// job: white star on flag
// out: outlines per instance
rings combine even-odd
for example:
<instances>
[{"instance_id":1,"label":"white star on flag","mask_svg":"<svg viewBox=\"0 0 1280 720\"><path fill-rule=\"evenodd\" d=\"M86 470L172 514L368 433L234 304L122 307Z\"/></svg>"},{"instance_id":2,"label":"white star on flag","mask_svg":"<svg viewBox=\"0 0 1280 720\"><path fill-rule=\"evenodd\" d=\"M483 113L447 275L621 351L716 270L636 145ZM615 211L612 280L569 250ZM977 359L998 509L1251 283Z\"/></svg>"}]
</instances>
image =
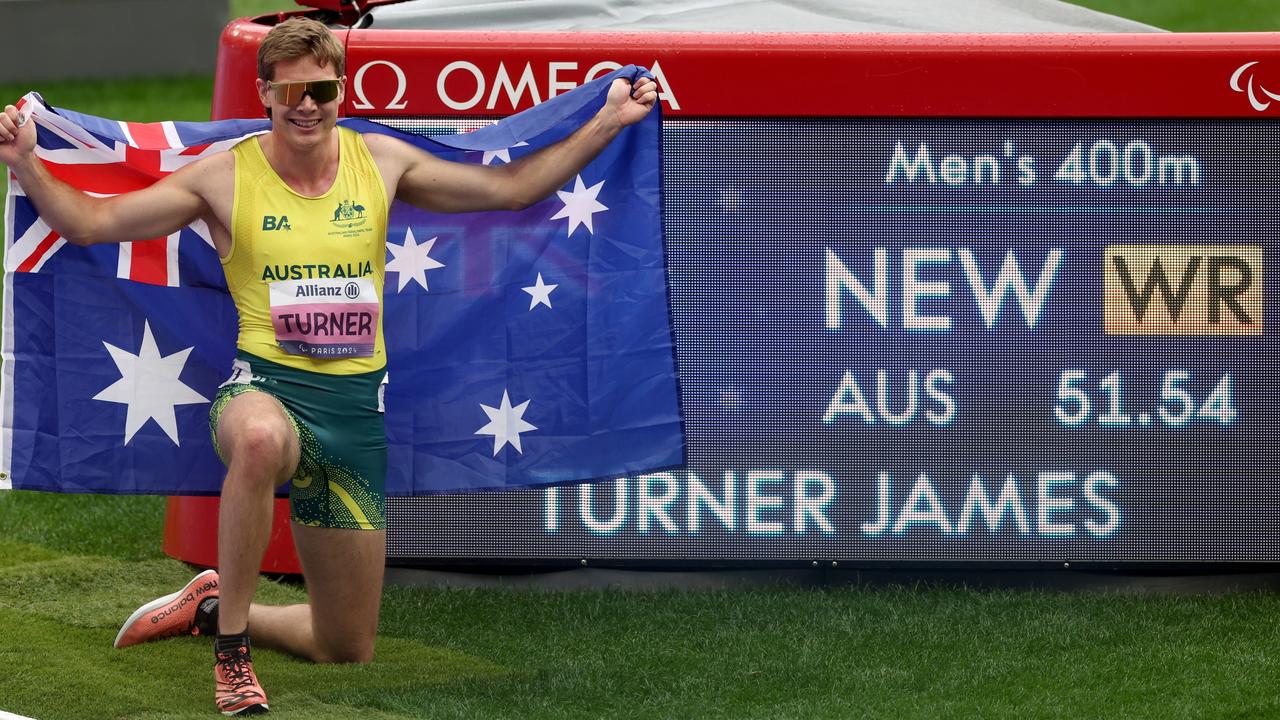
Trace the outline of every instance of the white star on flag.
<instances>
[{"instance_id":1,"label":"white star on flag","mask_svg":"<svg viewBox=\"0 0 1280 720\"><path fill-rule=\"evenodd\" d=\"M411 228L407 228L404 242L401 246L388 242L387 246L393 257L385 266L385 271L398 273L397 294L401 291L412 281L416 282L425 290L429 290L425 271L445 267L443 264L430 257L429 253L438 237L434 237L420 245L416 242Z\"/></svg>"},{"instance_id":2,"label":"white star on flag","mask_svg":"<svg viewBox=\"0 0 1280 720\"><path fill-rule=\"evenodd\" d=\"M521 288L531 296L529 310L534 309L537 305L541 304L551 308L550 295L552 291L558 287L558 284L545 284L541 273L538 273L535 285Z\"/></svg>"},{"instance_id":3,"label":"white star on flag","mask_svg":"<svg viewBox=\"0 0 1280 720\"><path fill-rule=\"evenodd\" d=\"M482 161L482 165L490 165L494 159L499 159L506 163L511 163L510 152L511 149L517 147L528 146L528 142L521 141L510 147L492 151L484 151Z\"/></svg>"},{"instance_id":4,"label":"white star on flag","mask_svg":"<svg viewBox=\"0 0 1280 720\"><path fill-rule=\"evenodd\" d=\"M582 179L579 174L576 178L574 190L570 192L564 191L557 191L557 195L566 205L556 214L549 219L569 218L569 222L566 236L571 235L578 225L582 224L586 226L589 232L594 233L592 219L593 213L609 209L596 199L605 181L601 181L587 189Z\"/></svg>"},{"instance_id":5,"label":"white star on flag","mask_svg":"<svg viewBox=\"0 0 1280 720\"><path fill-rule=\"evenodd\" d=\"M480 435L492 435L494 439L493 456L497 455L504 445L509 444L522 454L520 433L538 429L522 418L530 403L530 399L513 408L510 403L508 393L505 388L500 407L495 408L482 404L480 406L491 421L473 434Z\"/></svg>"},{"instance_id":6,"label":"white star on flag","mask_svg":"<svg viewBox=\"0 0 1280 720\"><path fill-rule=\"evenodd\" d=\"M92 399L128 405L123 439L126 446L135 434L149 419L153 419L176 445L180 445L176 426L175 405L210 402L179 379L192 347L161 357L148 322L144 320L144 337L137 355L103 342L121 374L120 379L97 394Z\"/></svg>"}]
</instances>

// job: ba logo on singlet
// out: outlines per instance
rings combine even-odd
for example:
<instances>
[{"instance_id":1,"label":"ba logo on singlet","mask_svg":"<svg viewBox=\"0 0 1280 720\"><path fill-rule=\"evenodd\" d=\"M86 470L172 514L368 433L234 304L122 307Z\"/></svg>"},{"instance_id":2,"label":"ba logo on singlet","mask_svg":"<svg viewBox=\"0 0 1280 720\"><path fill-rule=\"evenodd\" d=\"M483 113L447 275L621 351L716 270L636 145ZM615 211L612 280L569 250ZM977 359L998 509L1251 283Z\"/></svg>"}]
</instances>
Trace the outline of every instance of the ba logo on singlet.
<instances>
[{"instance_id":1,"label":"ba logo on singlet","mask_svg":"<svg viewBox=\"0 0 1280 720\"><path fill-rule=\"evenodd\" d=\"M263 215L262 231L273 231L280 230L289 231L291 228L287 215L277 216Z\"/></svg>"}]
</instances>

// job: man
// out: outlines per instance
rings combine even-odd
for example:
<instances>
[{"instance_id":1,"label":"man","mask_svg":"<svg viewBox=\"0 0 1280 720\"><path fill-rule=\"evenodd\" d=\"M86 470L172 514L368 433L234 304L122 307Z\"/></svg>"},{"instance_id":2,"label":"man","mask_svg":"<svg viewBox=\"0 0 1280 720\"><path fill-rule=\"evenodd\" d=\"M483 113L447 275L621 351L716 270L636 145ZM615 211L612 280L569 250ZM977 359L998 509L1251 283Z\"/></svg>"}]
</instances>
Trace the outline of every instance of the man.
<instances>
[{"instance_id":1,"label":"man","mask_svg":"<svg viewBox=\"0 0 1280 720\"><path fill-rule=\"evenodd\" d=\"M363 135L335 126L345 87L343 47L322 23L297 17L272 28L259 48L257 91L271 122L270 132L193 163L145 189L111 198L92 198L54 179L34 155L35 128L11 105L0 116L0 163L8 164L48 225L78 246L163 236L199 218L207 222L241 318L233 376L220 388L209 411L214 443L227 467L219 518L218 571L204 571L178 592L143 605L127 620L116 640L117 648L176 634L215 633L215 703L225 716L267 712L268 700L253 671L249 641L319 662L369 662L373 655L384 567L386 438L379 409L386 357L381 318L387 214L392 197L435 212L519 209L534 204L570 180L626 126L641 120L657 101L653 80L616 81L599 113L565 140L507 165L490 167L445 162L388 135ZM281 608L251 604L269 535L274 489L290 479L292 528L308 591L309 603ZM310 271L282 281L267 266L293 265L344 271ZM287 227L266 228L263 217L288 218Z\"/></svg>"}]
</instances>

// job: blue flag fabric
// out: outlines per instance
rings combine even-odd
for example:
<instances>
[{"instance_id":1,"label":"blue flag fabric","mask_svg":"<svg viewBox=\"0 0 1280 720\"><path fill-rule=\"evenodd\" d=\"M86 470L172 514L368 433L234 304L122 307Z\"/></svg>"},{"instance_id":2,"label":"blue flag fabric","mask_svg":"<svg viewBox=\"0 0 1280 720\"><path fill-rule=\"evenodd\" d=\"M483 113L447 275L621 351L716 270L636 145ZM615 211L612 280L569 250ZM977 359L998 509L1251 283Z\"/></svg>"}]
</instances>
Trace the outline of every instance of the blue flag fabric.
<instances>
[{"instance_id":1,"label":"blue flag fabric","mask_svg":"<svg viewBox=\"0 0 1280 720\"><path fill-rule=\"evenodd\" d=\"M390 214L384 312L389 360L384 404L389 447L388 494L415 495L518 488L605 478L679 465L685 457L662 242L660 122L657 111L624 132L565 188L524 211L436 215L396 202ZM198 222L166 238L85 248L69 245L46 225L11 174L6 221L0 486L53 491L146 494L215 494L225 472L213 449L207 423L208 402L230 373L237 329L236 314L206 227ZM90 193L110 195L141 187L189 163L269 128L266 120L139 124L118 122L46 107L34 93L24 99L38 125L38 154L54 174ZM494 125L463 135L416 136L356 118L339 122L361 132L394 134L446 160L490 164L510 161L568 135L598 111L613 79L643 72L630 66Z\"/></svg>"}]
</instances>

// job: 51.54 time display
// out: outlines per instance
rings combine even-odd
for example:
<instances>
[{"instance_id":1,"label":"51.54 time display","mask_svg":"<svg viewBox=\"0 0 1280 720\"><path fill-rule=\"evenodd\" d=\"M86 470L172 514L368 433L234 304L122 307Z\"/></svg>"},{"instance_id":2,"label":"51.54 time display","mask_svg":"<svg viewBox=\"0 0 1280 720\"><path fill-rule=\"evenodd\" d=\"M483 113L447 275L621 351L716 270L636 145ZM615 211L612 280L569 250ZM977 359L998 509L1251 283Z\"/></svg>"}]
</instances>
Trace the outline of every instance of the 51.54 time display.
<instances>
[{"instance_id":1,"label":"51.54 time display","mask_svg":"<svg viewBox=\"0 0 1280 720\"><path fill-rule=\"evenodd\" d=\"M1209 387L1198 384L1190 371L1182 370L1165 371L1156 397L1134 399L1126 390L1124 374L1116 370L1094 381L1085 370L1070 369L1060 373L1054 415L1060 424L1067 427L1081 427L1093 423L1103 427L1148 426L1158 422L1163 426L1179 428L1202 422L1216 422L1223 426L1232 426L1238 415L1234 402L1231 372L1225 372Z\"/></svg>"}]
</instances>

